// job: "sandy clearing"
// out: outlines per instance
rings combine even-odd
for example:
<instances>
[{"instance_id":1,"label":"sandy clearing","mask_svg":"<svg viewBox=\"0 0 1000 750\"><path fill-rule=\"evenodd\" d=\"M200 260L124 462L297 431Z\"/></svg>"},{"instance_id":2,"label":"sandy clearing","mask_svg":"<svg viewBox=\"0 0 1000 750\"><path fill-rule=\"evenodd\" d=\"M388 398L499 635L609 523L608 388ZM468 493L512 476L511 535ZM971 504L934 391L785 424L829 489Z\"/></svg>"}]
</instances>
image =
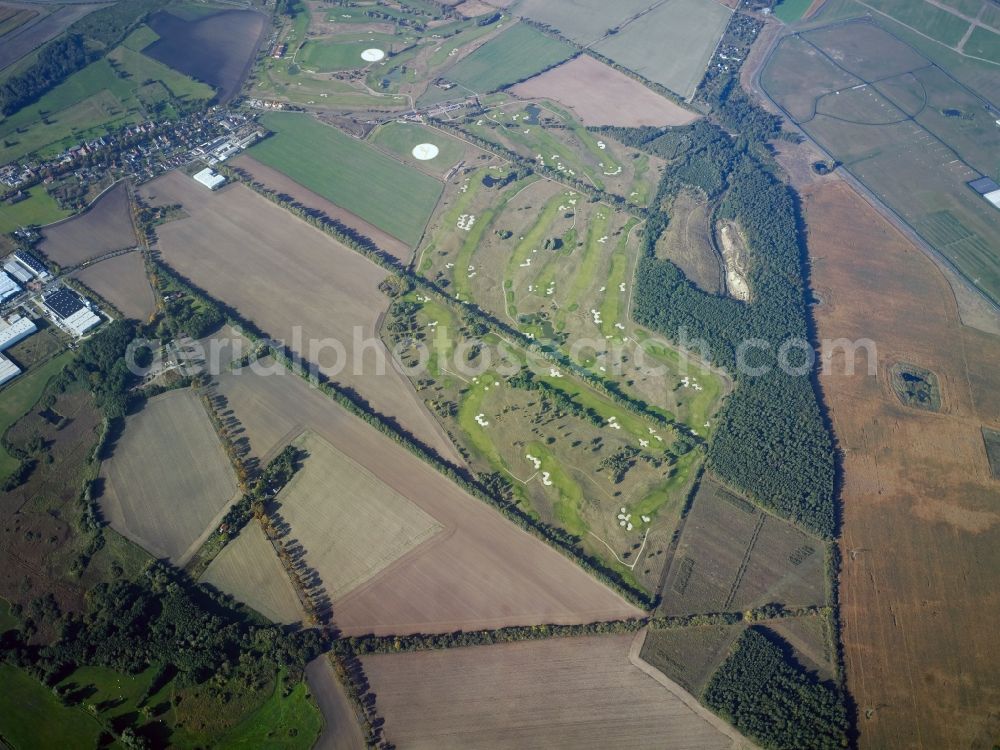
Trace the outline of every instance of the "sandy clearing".
<instances>
[{"instance_id":1,"label":"sandy clearing","mask_svg":"<svg viewBox=\"0 0 1000 750\"><path fill-rule=\"evenodd\" d=\"M307 207L321 212L373 240L378 247L404 262L408 261L413 252L410 246L361 218L302 186L282 173L261 163L246 154L229 161L229 166L245 170L257 181L274 191L287 194Z\"/></svg>"},{"instance_id":2,"label":"sandy clearing","mask_svg":"<svg viewBox=\"0 0 1000 750\"><path fill-rule=\"evenodd\" d=\"M135 246L136 240L131 220L126 186L123 180L102 194L85 212L43 229L40 249L47 257L62 266L71 266L101 255Z\"/></svg>"},{"instance_id":3,"label":"sandy clearing","mask_svg":"<svg viewBox=\"0 0 1000 750\"><path fill-rule=\"evenodd\" d=\"M733 740L628 659L633 634L596 637L582 637L365 657L362 662L384 720L387 740L405 748L656 748L717 749L734 747Z\"/></svg>"},{"instance_id":4,"label":"sandy clearing","mask_svg":"<svg viewBox=\"0 0 1000 750\"><path fill-rule=\"evenodd\" d=\"M72 275L113 305L126 317L142 321L146 321L155 309L156 300L145 271L145 266L142 256L137 251L98 262Z\"/></svg>"},{"instance_id":5,"label":"sandy clearing","mask_svg":"<svg viewBox=\"0 0 1000 750\"><path fill-rule=\"evenodd\" d=\"M277 497L277 514L291 526L291 534L305 547L307 564L317 571L329 596L333 599L341 598L418 545L436 535L443 527L405 497L379 480L375 475L314 433L306 432L293 443L307 454L302 467Z\"/></svg>"},{"instance_id":6,"label":"sandy clearing","mask_svg":"<svg viewBox=\"0 0 1000 750\"><path fill-rule=\"evenodd\" d=\"M686 125L698 119L699 115L689 111L660 95L623 73L587 55L581 55L572 60L515 86L510 90L517 96L528 99L551 99L571 110L586 126L600 126L605 125L626 127Z\"/></svg>"},{"instance_id":7,"label":"sandy clearing","mask_svg":"<svg viewBox=\"0 0 1000 750\"><path fill-rule=\"evenodd\" d=\"M837 437L844 452L842 614L848 685L858 704L861 748L924 748L986 746L996 738L997 723L988 717L1000 703L1000 664L994 625L1000 613L1000 595L990 574L1000 569L1000 512L997 505L998 483L991 478L980 429L982 424L1000 424L999 339L961 325L952 290L933 263L844 183L823 183L804 192L813 282L823 303L815 308L819 338L871 339L877 346L877 377L868 377L863 354L857 357L857 375L847 375L841 353L820 379ZM892 393L887 370L901 360L935 371L941 384L943 402L940 414L905 408Z\"/></svg>"},{"instance_id":8,"label":"sandy clearing","mask_svg":"<svg viewBox=\"0 0 1000 750\"><path fill-rule=\"evenodd\" d=\"M197 395L189 389L178 389L151 399L140 412L127 418L124 432L117 442L112 457L102 465L101 474L107 485L99 502L103 513L113 528L157 556L168 557L177 565L183 565L237 496L237 483L229 460Z\"/></svg>"},{"instance_id":9,"label":"sandy clearing","mask_svg":"<svg viewBox=\"0 0 1000 750\"><path fill-rule=\"evenodd\" d=\"M287 624L302 622L304 615L299 599L289 578L270 543L256 520L251 520L235 540L231 541L206 569L199 582L210 585L242 602L276 623Z\"/></svg>"},{"instance_id":10,"label":"sandy clearing","mask_svg":"<svg viewBox=\"0 0 1000 750\"><path fill-rule=\"evenodd\" d=\"M378 321L390 302L377 288L387 272L240 184L232 184L212 193L180 172L172 172L142 187L142 193L156 204L181 203L189 217L159 226L157 247L168 264L211 295L227 303L269 335L280 340L330 378L355 389L380 412L394 417L417 437L457 463L460 459L451 443L415 393L407 379L394 368L385 346L377 336ZM379 359L386 364L381 373L378 368Z\"/></svg>"},{"instance_id":11,"label":"sandy clearing","mask_svg":"<svg viewBox=\"0 0 1000 750\"><path fill-rule=\"evenodd\" d=\"M490 13L495 12L496 8L489 4L480 0L465 0L454 7L456 11L466 18L470 18Z\"/></svg>"},{"instance_id":12,"label":"sandy clearing","mask_svg":"<svg viewBox=\"0 0 1000 750\"><path fill-rule=\"evenodd\" d=\"M242 423L256 455L269 455L309 428L445 526L444 531L381 571L378 575L333 604L333 621L348 634L377 633L440 632L542 622L575 623L638 616L641 612L561 554L511 524L485 504L467 494L416 457L292 375L265 376L247 370L221 375L217 387Z\"/></svg>"},{"instance_id":13,"label":"sandy clearing","mask_svg":"<svg viewBox=\"0 0 1000 750\"><path fill-rule=\"evenodd\" d=\"M349 701L326 655L322 655L306 665L305 674L309 688L320 709L324 719L324 728L319 738L313 746L313 750L363 750L366 746L359 722Z\"/></svg>"}]
</instances>

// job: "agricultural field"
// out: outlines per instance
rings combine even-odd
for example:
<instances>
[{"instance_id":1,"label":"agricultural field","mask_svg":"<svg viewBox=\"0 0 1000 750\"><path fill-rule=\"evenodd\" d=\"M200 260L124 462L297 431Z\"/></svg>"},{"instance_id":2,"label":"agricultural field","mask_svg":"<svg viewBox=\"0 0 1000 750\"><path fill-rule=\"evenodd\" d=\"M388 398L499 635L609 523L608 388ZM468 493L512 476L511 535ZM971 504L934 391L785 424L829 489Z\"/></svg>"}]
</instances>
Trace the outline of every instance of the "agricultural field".
<instances>
[{"instance_id":1,"label":"agricultural field","mask_svg":"<svg viewBox=\"0 0 1000 750\"><path fill-rule=\"evenodd\" d=\"M252 608L274 622L288 624L302 622L303 610L293 586L274 549L255 520L248 523L234 540L230 541L208 567L198 582L210 585Z\"/></svg>"},{"instance_id":2,"label":"agricultural field","mask_svg":"<svg viewBox=\"0 0 1000 750\"><path fill-rule=\"evenodd\" d=\"M157 250L170 266L292 350L326 376L354 388L379 411L393 416L406 428L447 457L454 457L454 450L403 376L392 367L388 353L375 337L376 322L390 301L377 287L387 272L242 185L231 185L212 193L182 173L173 172L143 186L141 193L155 205L181 204L188 217L157 227ZM231 273L238 266L244 273Z\"/></svg>"},{"instance_id":3,"label":"agricultural field","mask_svg":"<svg viewBox=\"0 0 1000 750\"><path fill-rule=\"evenodd\" d=\"M890 17L911 28L947 46L955 47L960 42L969 27L969 22L943 8L939 5L921 0L914 2L907 0L866 0L866 4L871 8ZM978 16L978 9L970 15Z\"/></svg>"},{"instance_id":4,"label":"agricultural field","mask_svg":"<svg viewBox=\"0 0 1000 750\"><path fill-rule=\"evenodd\" d=\"M14 29L8 29L0 45L0 69L4 69L20 60L39 47L61 33L77 20L102 7L102 4L73 3L61 6L45 4L33 6L41 16Z\"/></svg>"},{"instance_id":5,"label":"agricultural field","mask_svg":"<svg viewBox=\"0 0 1000 750\"><path fill-rule=\"evenodd\" d=\"M211 88L122 45L106 56L74 74L49 91L36 102L0 120L0 163L6 163L32 153L51 157L67 146L106 133L108 128L148 120L155 107L164 106L167 114L173 112L172 101L206 101L214 95Z\"/></svg>"},{"instance_id":6,"label":"agricultural field","mask_svg":"<svg viewBox=\"0 0 1000 750\"><path fill-rule=\"evenodd\" d=\"M683 98L692 97L727 26L732 13L731 9L713 0L668 0L630 24L624 25L618 32L603 39L593 46L594 50L617 63L669 89Z\"/></svg>"},{"instance_id":7,"label":"agricultural field","mask_svg":"<svg viewBox=\"0 0 1000 750\"><path fill-rule=\"evenodd\" d=\"M776 633L791 645L799 662L809 670L817 673L822 680L835 679L834 656L831 651L827 624L821 616L804 616L767 622L767 627Z\"/></svg>"},{"instance_id":8,"label":"agricultural field","mask_svg":"<svg viewBox=\"0 0 1000 750\"><path fill-rule=\"evenodd\" d=\"M991 299L1000 300L1000 276L996 251L989 239L1000 234L1000 214L964 184L983 175L996 175L995 155L1000 147L1000 133L978 97L910 46L878 26L865 22L853 22L813 30L782 42L762 73L761 82L768 95L803 129L937 251L951 261L966 278ZM815 86L818 79L826 89Z\"/></svg>"},{"instance_id":9,"label":"agricultural field","mask_svg":"<svg viewBox=\"0 0 1000 750\"><path fill-rule=\"evenodd\" d=\"M229 459L198 396L192 390L182 389L169 392L150 400L139 413L130 416L110 458L102 465L103 493L99 501L102 511L114 529L158 557L167 557L182 566L212 529L237 494L237 485Z\"/></svg>"},{"instance_id":10,"label":"agricultural field","mask_svg":"<svg viewBox=\"0 0 1000 750\"><path fill-rule=\"evenodd\" d=\"M585 126L609 126L630 127L687 125L699 118L697 114L678 105L625 74L588 55L584 54L510 88L511 93L522 99L552 100L569 111Z\"/></svg>"},{"instance_id":11,"label":"agricultural field","mask_svg":"<svg viewBox=\"0 0 1000 750\"><path fill-rule=\"evenodd\" d=\"M302 467L278 496L273 514L290 527L290 533L303 546L306 563L317 572L326 594L333 600L340 599L374 577L394 562L442 531L442 525L401 494L317 435L306 432L292 443L306 454Z\"/></svg>"},{"instance_id":12,"label":"agricultural field","mask_svg":"<svg viewBox=\"0 0 1000 750\"><path fill-rule=\"evenodd\" d=\"M728 656L730 648L746 627L745 622L729 625L710 625L669 628L650 628L642 645L641 658L695 696L700 696L714 672Z\"/></svg>"},{"instance_id":13,"label":"agricultural field","mask_svg":"<svg viewBox=\"0 0 1000 750\"><path fill-rule=\"evenodd\" d=\"M44 229L42 233L43 241L39 248L50 260L63 267L75 266L85 261L116 251L134 247L136 243L126 185L123 180L104 193L84 212L68 220Z\"/></svg>"},{"instance_id":14,"label":"agricultural field","mask_svg":"<svg viewBox=\"0 0 1000 750\"><path fill-rule=\"evenodd\" d=\"M989 463L994 479L1000 479L1000 430L983 427L983 437Z\"/></svg>"},{"instance_id":15,"label":"agricultural field","mask_svg":"<svg viewBox=\"0 0 1000 750\"><path fill-rule=\"evenodd\" d=\"M59 207L58 203L45 189L43 185L35 185L27 191L28 197L13 204L3 203L0 207L0 233L7 234L21 227L47 225L64 218L70 213Z\"/></svg>"},{"instance_id":16,"label":"agricultural field","mask_svg":"<svg viewBox=\"0 0 1000 750\"><path fill-rule=\"evenodd\" d=\"M743 739L686 695L679 695L649 675L629 658L634 636L628 634L597 637L584 637L363 657L363 665L385 720L385 737L399 748L544 747L605 748L609 747L717 749L743 747Z\"/></svg>"},{"instance_id":17,"label":"agricultural field","mask_svg":"<svg viewBox=\"0 0 1000 750\"><path fill-rule=\"evenodd\" d=\"M640 612L563 555L519 529L481 501L473 498L417 457L275 363L262 360L259 373L250 368L218 376L215 391L226 399L249 439L253 454L267 460L305 430L311 431L445 527L443 532L346 596L333 602L333 621L345 634L446 632L541 622L576 623L635 616Z\"/></svg>"},{"instance_id":18,"label":"agricultural field","mask_svg":"<svg viewBox=\"0 0 1000 750\"><path fill-rule=\"evenodd\" d=\"M685 518L680 537L664 580L660 611L667 616L742 610L779 602L789 607L823 604L826 600L824 575L825 551L823 543L785 521L767 514L708 478L702 480L692 507Z\"/></svg>"},{"instance_id":19,"label":"agricultural field","mask_svg":"<svg viewBox=\"0 0 1000 750\"><path fill-rule=\"evenodd\" d=\"M417 243L442 191L441 183L336 129L304 115L288 114L268 114L261 118L261 123L275 134L249 149L249 154L258 161L280 171L298 183L412 246ZM325 169L330 164L336 164L336 170Z\"/></svg>"},{"instance_id":20,"label":"agricultural field","mask_svg":"<svg viewBox=\"0 0 1000 750\"><path fill-rule=\"evenodd\" d=\"M847 684L858 705L860 744L862 748L962 745L994 741L996 726L989 715L1000 702L992 623L1000 612L1000 597L990 577L965 572L1000 570L1000 517L996 505L997 488L983 445L982 424L996 424L1000 409L1000 391L995 364L1000 356L997 338L961 324L953 292L931 260L845 185L833 182L809 189L803 197L814 283L823 303L815 308L819 337L869 338L877 343L877 377L868 377L864 354L859 352L853 374L847 369L844 351L832 352L819 378L844 455L841 601ZM911 362L937 374L943 398L937 414L906 408L891 390L889 368L898 361Z\"/></svg>"},{"instance_id":21,"label":"agricultural field","mask_svg":"<svg viewBox=\"0 0 1000 750\"><path fill-rule=\"evenodd\" d=\"M31 9L18 6L0 5L0 37L1 37L13 31L39 15L39 12Z\"/></svg>"},{"instance_id":22,"label":"agricultural field","mask_svg":"<svg viewBox=\"0 0 1000 750\"><path fill-rule=\"evenodd\" d=\"M806 12L812 4L814 0L782 0L774 7L774 15L782 21L789 24L799 20Z\"/></svg>"},{"instance_id":23,"label":"agricultural field","mask_svg":"<svg viewBox=\"0 0 1000 750\"><path fill-rule=\"evenodd\" d=\"M516 8L516 13L552 27L568 38L584 46L606 37L611 29L620 29L633 19L645 19L645 13L657 4L654 0L622 0L613 4L600 0L556 0L524 0Z\"/></svg>"},{"instance_id":24,"label":"agricultural field","mask_svg":"<svg viewBox=\"0 0 1000 750\"><path fill-rule=\"evenodd\" d=\"M156 300L146 272L144 261L140 253L134 252L101 261L73 274L74 277L114 306L123 316L144 322L154 313Z\"/></svg>"},{"instance_id":25,"label":"agricultural field","mask_svg":"<svg viewBox=\"0 0 1000 750\"><path fill-rule=\"evenodd\" d=\"M527 24L518 24L508 28L450 67L444 69L441 75L449 81L458 85L458 90L447 92L432 88L419 102L424 105L453 98L463 98L470 94L487 94L527 79L570 58L576 51L574 47L545 35Z\"/></svg>"},{"instance_id":26,"label":"agricultural field","mask_svg":"<svg viewBox=\"0 0 1000 750\"><path fill-rule=\"evenodd\" d=\"M583 180L597 187L622 196L632 203L644 205L654 196L664 164L655 157L625 148L614 140L588 130L568 112L547 101L528 103L515 100L498 104L482 114L469 118L462 127L473 135L499 145L539 164L553 168L571 178Z\"/></svg>"}]
</instances>

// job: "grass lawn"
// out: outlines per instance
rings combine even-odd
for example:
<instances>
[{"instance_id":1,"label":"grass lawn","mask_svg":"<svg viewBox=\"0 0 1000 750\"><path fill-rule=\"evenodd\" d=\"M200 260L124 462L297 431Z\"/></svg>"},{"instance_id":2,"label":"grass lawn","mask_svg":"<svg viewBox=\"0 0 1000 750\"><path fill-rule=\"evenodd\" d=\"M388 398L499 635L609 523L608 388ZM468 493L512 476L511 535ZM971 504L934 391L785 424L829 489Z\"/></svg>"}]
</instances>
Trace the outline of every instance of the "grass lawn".
<instances>
[{"instance_id":1,"label":"grass lawn","mask_svg":"<svg viewBox=\"0 0 1000 750\"><path fill-rule=\"evenodd\" d=\"M96 720L81 709L64 707L50 690L24 672L6 663L0 663L0 680L4 687L0 694L0 732L4 745L18 750L43 747L67 748L96 747L102 728Z\"/></svg>"},{"instance_id":2,"label":"grass lawn","mask_svg":"<svg viewBox=\"0 0 1000 750\"><path fill-rule=\"evenodd\" d=\"M976 27L970 36L964 48L965 53L994 61L1000 63L1000 35L995 34L981 27Z\"/></svg>"},{"instance_id":3,"label":"grass lawn","mask_svg":"<svg viewBox=\"0 0 1000 750\"><path fill-rule=\"evenodd\" d=\"M309 692L305 682L300 680L287 697L282 697L280 684L284 679L283 674L273 694L261 708L220 739L218 746L228 748L267 748L295 750L307 750L312 747L323 728L323 718Z\"/></svg>"},{"instance_id":4,"label":"grass lawn","mask_svg":"<svg viewBox=\"0 0 1000 750\"><path fill-rule=\"evenodd\" d=\"M443 77L477 93L486 93L500 89L531 77L544 70L568 59L575 53L575 47L553 39L525 24L517 24L488 42L444 72Z\"/></svg>"},{"instance_id":5,"label":"grass lawn","mask_svg":"<svg viewBox=\"0 0 1000 750\"><path fill-rule=\"evenodd\" d=\"M41 367L20 376L0 392L0 435L4 434L13 424L32 408L41 396L50 379L62 370L72 358L72 352L66 352L54 358ZM4 479L17 467L18 462L0 447L0 480Z\"/></svg>"},{"instance_id":6,"label":"grass lawn","mask_svg":"<svg viewBox=\"0 0 1000 750\"><path fill-rule=\"evenodd\" d=\"M407 243L416 245L443 189L443 185L433 178L403 164L334 128L305 115L271 113L262 117L262 123L275 134L250 149L250 155L265 164L279 170L295 181Z\"/></svg>"},{"instance_id":7,"label":"grass lawn","mask_svg":"<svg viewBox=\"0 0 1000 750\"><path fill-rule=\"evenodd\" d=\"M359 33L355 34L335 36L306 42L298 52L295 59L301 66L322 72L365 67L369 64L361 58L361 53L368 48L376 48L388 53L402 49L417 41L415 36L397 36L386 34Z\"/></svg>"},{"instance_id":8,"label":"grass lawn","mask_svg":"<svg viewBox=\"0 0 1000 750\"><path fill-rule=\"evenodd\" d=\"M50 196L42 185L37 185L28 190L30 197L12 205L0 202L0 233L7 234L21 226L32 225L45 225L66 217L71 213L60 208L54 198Z\"/></svg>"},{"instance_id":9,"label":"grass lawn","mask_svg":"<svg viewBox=\"0 0 1000 750\"><path fill-rule=\"evenodd\" d=\"M782 21L786 23L791 23L800 19L811 4L812 0L782 0L774 9L774 15Z\"/></svg>"},{"instance_id":10,"label":"grass lawn","mask_svg":"<svg viewBox=\"0 0 1000 750\"><path fill-rule=\"evenodd\" d=\"M443 132L416 124L402 123L393 121L385 124L376 129L370 136L371 142L383 150L390 152L406 163L442 173L459 162L463 157L465 149L461 142ZM419 161L412 154L413 147L424 143L431 143L439 148L439 153L433 160Z\"/></svg>"}]
</instances>

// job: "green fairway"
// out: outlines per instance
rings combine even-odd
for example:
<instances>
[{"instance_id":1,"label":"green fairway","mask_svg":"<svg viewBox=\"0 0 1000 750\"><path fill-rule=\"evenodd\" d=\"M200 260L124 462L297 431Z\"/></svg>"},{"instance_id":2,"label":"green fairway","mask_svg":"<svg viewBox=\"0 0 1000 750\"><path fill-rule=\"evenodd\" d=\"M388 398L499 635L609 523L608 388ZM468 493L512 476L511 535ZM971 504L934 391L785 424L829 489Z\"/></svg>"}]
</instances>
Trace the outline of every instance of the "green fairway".
<instances>
[{"instance_id":1,"label":"green fairway","mask_svg":"<svg viewBox=\"0 0 1000 750\"><path fill-rule=\"evenodd\" d=\"M524 24L517 24L488 42L443 73L443 77L477 93L488 93L526 79L571 57L575 50L571 45L555 40Z\"/></svg>"},{"instance_id":2,"label":"green fairway","mask_svg":"<svg viewBox=\"0 0 1000 750\"><path fill-rule=\"evenodd\" d=\"M250 155L265 164L279 170L295 181L398 238L412 245L417 243L443 189L442 184L433 178L403 164L335 128L304 115L271 113L260 119L275 134L250 149Z\"/></svg>"},{"instance_id":3,"label":"green fairway","mask_svg":"<svg viewBox=\"0 0 1000 750\"><path fill-rule=\"evenodd\" d=\"M413 166L435 173L443 174L446 170L455 165L463 158L465 147L461 142L439 130L412 123L390 122L379 127L370 135L370 141L375 145ZM412 152L416 145L430 143L439 149L439 154L432 159L424 161L416 159Z\"/></svg>"},{"instance_id":4,"label":"green fairway","mask_svg":"<svg viewBox=\"0 0 1000 750\"><path fill-rule=\"evenodd\" d=\"M301 66L322 72L364 67L370 64L361 58L362 51L371 48L380 49L388 55L393 52L399 51L417 41L414 36L397 36L386 34L359 33L308 41L301 47L295 59Z\"/></svg>"},{"instance_id":5,"label":"green fairway","mask_svg":"<svg viewBox=\"0 0 1000 750\"><path fill-rule=\"evenodd\" d=\"M96 747L102 728L99 722L81 709L64 707L50 690L25 673L6 663L0 663L0 681L4 686L0 694L0 735L3 739L3 744L18 750L38 747L69 748Z\"/></svg>"},{"instance_id":6,"label":"green fairway","mask_svg":"<svg viewBox=\"0 0 1000 750\"><path fill-rule=\"evenodd\" d=\"M29 189L28 193L31 197L13 204L0 203L0 233L5 234L13 231L22 226L35 225L42 226L59 220L68 216L69 212L60 208L54 198L50 196L42 185L37 185Z\"/></svg>"},{"instance_id":7,"label":"green fairway","mask_svg":"<svg viewBox=\"0 0 1000 750\"><path fill-rule=\"evenodd\" d=\"M65 352L36 369L20 376L0 392L0 435L4 434L12 425L31 409L41 396L49 380L63 369L73 356L70 352ZM5 478L17 467L18 462L0 447L0 480Z\"/></svg>"}]
</instances>

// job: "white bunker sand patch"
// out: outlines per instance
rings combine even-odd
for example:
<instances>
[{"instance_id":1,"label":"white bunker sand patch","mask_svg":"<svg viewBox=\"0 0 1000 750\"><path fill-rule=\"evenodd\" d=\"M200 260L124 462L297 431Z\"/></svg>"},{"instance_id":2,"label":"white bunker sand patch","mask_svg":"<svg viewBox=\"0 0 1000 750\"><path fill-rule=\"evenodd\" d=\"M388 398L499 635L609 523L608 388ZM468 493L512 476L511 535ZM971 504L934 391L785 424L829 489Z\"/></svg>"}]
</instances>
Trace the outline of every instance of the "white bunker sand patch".
<instances>
[{"instance_id":1,"label":"white bunker sand patch","mask_svg":"<svg viewBox=\"0 0 1000 750\"><path fill-rule=\"evenodd\" d=\"M278 496L278 514L290 525L292 537L298 539L305 550L307 564L318 572L331 599L337 600L370 579L394 561L442 530L443 526L419 507L317 435L307 431L293 443L307 454L302 467Z\"/></svg>"},{"instance_id":2,"label":"white bunker sand patch","mask_svg":"<svg viewBox=\"0 0 1000 750\"><path fill-rule=\"evenodd\" d=\"M436 145L429 143L423 143L413 147L412 154L416 159L424 161L434 159L439 153L439 149Z\"/></svg>"},{"instance_id":3,"label":"white bunker sand patch","mask_svg":"<svg viewBox=\"0 0 1000 750\"><path fill-rule=\"evenodd\" d=\"M383 50L375 48L370 48L363 51L361 54L362 59L367 62L377 62L383 60L386 56Z\"/></svg>"}]
</instances>

